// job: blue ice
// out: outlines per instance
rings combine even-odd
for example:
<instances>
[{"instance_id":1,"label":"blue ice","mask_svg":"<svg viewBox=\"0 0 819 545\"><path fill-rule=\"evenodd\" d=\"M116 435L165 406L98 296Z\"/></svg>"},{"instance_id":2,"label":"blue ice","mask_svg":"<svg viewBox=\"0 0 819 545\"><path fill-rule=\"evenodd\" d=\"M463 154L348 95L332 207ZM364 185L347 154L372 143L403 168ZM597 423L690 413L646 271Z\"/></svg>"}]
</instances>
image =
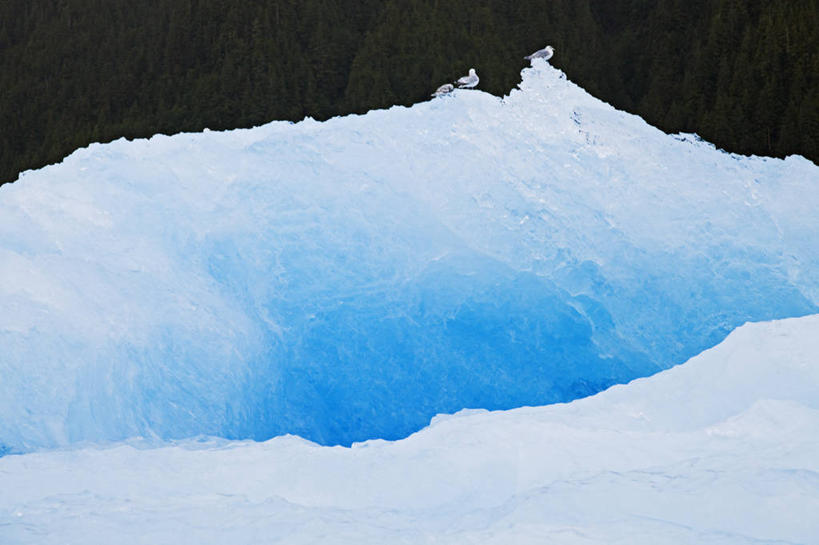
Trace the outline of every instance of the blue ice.
<instances>
[{"instance_id":1,"label":"blue ice","mask_svg":"<svg viewBox=\"0 0 819 545\"><path fill-rule=\"evenodd\" d=\"M0 190L0 449L15 452L141 436L159 441L203 435L263 440L279 434L293 433L323 444L346 444L371 438L399 439L425 426L434 414L468 408L500 409L572 400L677 364L715 344L741 323L815 313L819 299L819 168L799 156L781 160L729 155L690 135L669 136L589 96L548 64L524 70L521 87L502 99L474 90L416 105L319 122L275 123L248 130L183 134L89 146Z\"/></svg>"}]
</instances>

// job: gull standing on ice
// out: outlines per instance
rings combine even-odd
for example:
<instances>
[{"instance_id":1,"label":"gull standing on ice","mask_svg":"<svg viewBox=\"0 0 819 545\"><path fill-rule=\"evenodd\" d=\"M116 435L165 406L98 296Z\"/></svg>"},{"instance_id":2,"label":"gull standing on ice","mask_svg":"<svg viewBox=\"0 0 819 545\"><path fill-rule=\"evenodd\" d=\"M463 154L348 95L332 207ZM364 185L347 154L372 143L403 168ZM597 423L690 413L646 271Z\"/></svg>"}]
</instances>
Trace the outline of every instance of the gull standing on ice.
<instances>
[{"instance_id":1,"label":"gull standing on ice","mask_svg":"<svg viewBox=\"0 0 819 545\"><path fill-rule=\"evenodd\" d=\"M554 49L549 44L544 48L539 50L524 58L531 61L538 58L548 61L552 57L554 53Z\"/></svg>"},{"instance_id":2,"label":"gull standing on ice","mask_svg":"<svg viewBox=\"0 0 819 545\"><path fill-rule=\"evenodd\" d=\"M477 86L479 82L479 78L474 68L470 68L468 75L460 78L456 82L459 88L473 88Z\"/></svg>"},{"instance_id":3,"label":"gull standing on ice","mask_svg":"<svg viewBox=\"0 0 819 545\"><path fill-rule=\"evenodd\" d=\"M454 86L449 83L442 85L436 89L436 91L430 96L437 97L446 95L450 93L454 90Z\"/></svg>"}]
</instances>

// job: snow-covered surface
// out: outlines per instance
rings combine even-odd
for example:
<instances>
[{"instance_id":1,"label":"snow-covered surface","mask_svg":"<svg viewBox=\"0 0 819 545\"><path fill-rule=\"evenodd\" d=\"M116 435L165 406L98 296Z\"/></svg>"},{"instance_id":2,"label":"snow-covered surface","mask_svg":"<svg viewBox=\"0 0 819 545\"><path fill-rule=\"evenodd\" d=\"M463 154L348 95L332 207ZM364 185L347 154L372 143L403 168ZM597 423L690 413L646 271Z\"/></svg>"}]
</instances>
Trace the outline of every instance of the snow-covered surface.
<instances>
[{"instance_id":1,"label":"snow-covered surface","mask_svg":"<svg viewBox=\"0 0 819 545\"><path fill-rule=\"evenodd\" d=\"M572 400L677 364L715 344L741 323L815 313L819 302L819 168L801 157L776 160L728 155L691 136L669 136L593 98L538 59L517 89L503 99L478 91L462 91L418 105L319 122L273 123L250 130L175 135L89 146L0 190L0 452L26 452L80 443L115 441L138 436L163 440L206 436L264 439L289 432L325 444L403 437L423 427L433 415L468 408L500 409Z\"/></svg>"},{"instance_id":2,"label":"snow-covered surface","mask_svg":"<svg viewBox=\"0 0 819 545\"><path fill-rule=\"evenodd\" d=\"M187 443L155 449L124 445L8 456L0 460L0 544L224 544L228 543L345 544L608 544L819 544L819 315L801 318L742 326L719 345L680 366L573 403L498 412L467 412L434 420L431 426L399 442L371 441L348 448L322 447L290 436L264 442Z\"/></svg>"}]
</instances>

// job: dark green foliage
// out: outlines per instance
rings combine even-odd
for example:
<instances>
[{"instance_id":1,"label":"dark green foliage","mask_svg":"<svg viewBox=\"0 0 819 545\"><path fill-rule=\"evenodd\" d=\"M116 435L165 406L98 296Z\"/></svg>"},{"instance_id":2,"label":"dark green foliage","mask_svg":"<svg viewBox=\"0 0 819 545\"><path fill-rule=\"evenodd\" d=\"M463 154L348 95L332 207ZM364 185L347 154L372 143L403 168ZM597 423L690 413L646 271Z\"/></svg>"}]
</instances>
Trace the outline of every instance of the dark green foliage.
<instances>
[{"instance_id":1,"label":"dark green foliage","mask_svg":"<svg viewBox=\"0 0 819 545\"><path fill-rule=\"evenodd\" d=\"M20 170L55 162L77 147L114 138L257 125L273 119L317 118L424 100L432 89L476 67L481 77L481 89L503 95L518 83L524 55L550 42L558 51L552 62L566 71L570 79L617 107L637 113L666 131L694 131L730 151L780 156L796 152L819 162L819 0L772 2L729 0L440 0L260 0L252 2L217 0L3 0L0 4L0 181L12 181Z\"/></svg>"}]
</instances>

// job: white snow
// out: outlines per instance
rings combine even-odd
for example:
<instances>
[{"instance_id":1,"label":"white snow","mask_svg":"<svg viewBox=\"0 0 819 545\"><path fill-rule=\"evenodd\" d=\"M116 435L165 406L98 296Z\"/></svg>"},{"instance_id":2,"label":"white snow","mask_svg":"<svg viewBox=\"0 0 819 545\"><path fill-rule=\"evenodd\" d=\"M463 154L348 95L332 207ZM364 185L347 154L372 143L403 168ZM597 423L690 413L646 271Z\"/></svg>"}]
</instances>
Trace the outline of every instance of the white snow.
<instances>
[{"instance_id":1,"label":"white snow","mask_svg":"<svg viewBox=\"0 0 819 545\"><path fill-rule=\"evenodd\" d=\"M716 347L675 368L573 403L498 412L472 411L435 419L431 426L399 442L371 441L348 448L319 446L291 436L264 442L190 442L158 448L122 445L7 456L0 460L0 541L4 544L223 544L227 543L456 544L480 543L513 544L811 544L819 542L819 344L819 315L803 318L744 325Z\"/></svg>"}]
</instances>

